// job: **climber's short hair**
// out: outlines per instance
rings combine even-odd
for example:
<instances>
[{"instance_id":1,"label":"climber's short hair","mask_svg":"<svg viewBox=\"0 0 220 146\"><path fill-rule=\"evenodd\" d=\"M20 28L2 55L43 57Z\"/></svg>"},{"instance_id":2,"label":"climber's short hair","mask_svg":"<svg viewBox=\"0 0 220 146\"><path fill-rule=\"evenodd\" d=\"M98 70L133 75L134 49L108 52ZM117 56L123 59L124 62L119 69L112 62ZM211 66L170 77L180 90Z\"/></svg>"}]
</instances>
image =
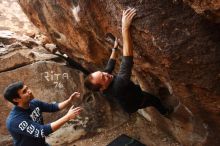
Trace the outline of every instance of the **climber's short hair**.
<instances>
[{"instance_id":1,"label":"climber's short hair","mask_svg":"<svg viewBox=\"0 0 220 146\"><path fill-rule=\"evenodd\" d=\"M102 86L99 84L94 84L91 82L92 76L90 73L85 79L84 82L84 86L88 89L92 91L99 91L100 90Z\"/></svg>"}]
</instances>

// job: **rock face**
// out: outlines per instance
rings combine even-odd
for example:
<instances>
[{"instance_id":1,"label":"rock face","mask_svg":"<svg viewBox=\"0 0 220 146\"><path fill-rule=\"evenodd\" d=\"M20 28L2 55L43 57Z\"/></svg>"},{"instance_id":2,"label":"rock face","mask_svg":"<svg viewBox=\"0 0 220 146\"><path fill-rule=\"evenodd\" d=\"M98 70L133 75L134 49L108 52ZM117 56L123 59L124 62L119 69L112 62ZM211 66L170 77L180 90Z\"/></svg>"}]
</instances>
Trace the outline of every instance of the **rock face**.
<instances>
[{"instance_id":1,"label":"rock face","mask_svg":"<svg viewBox=\"0 0 220 146\"><path fill-rule=\"evenodd\" d=\"M17 0L1 0L0 3L0 30L6 30L11 31L22 34L32 34L38 32L38 29L28 20L27 16L26 16L17 2Z\"/></svg>"},{"instance_id":2,"label":"rock face","mask_svg":"<svg viewBox=\"0 0 220 146\"><path fill-rule=\"evenodd\" d=\"M134 7L138 10L136 18L132 25L132 36L134 43L134 57L135 65L133 71L133 80L141 84L142 88L165 99L165 103L175 107L175 112L168 121L160 122L160 116L151 111L149 112L153 122L157 124L159 128L169 133L177 139L181 144L186 146L193 145L201 145L208 146L219 145L220 120L219 116L220 110L220 76L219 78L220 68L219 62L220 60L220 29L218 25L195 12L186 4L190 4L194 8L195 1L189 1L189 3L184 3L179 0L144 0L146 1L122 0L117 1L109 0L95 0L91 1L85 0L59 1L51 0L35 0L31 1L23 0L19 0L20 4L30 20L56 44L59 46L59 50L82 63L83 66L91 71L102 68L107 61L110 54L109 48L112 46L105 37L107 33L111 33L121 39L121 12L128 7ZM218 2L214 2L212 6L210 1L208 8L213 13L218 10ZM206 11L202 6L198 9Z\"/></svg>"},{"instance_id":3,"label":"rock face","mask_svg":"<svg viewBox=\"0 0 220 146\"><path fill-rule=\"evenodd\" d=\"M218 23L220 22L220 11L219 13L220 7L220 1L218 0L184 0L184 2L185 2L191 6L197 13L202 14L207 17L207 18L212 20Z\"/></svg>"}]
</instances>

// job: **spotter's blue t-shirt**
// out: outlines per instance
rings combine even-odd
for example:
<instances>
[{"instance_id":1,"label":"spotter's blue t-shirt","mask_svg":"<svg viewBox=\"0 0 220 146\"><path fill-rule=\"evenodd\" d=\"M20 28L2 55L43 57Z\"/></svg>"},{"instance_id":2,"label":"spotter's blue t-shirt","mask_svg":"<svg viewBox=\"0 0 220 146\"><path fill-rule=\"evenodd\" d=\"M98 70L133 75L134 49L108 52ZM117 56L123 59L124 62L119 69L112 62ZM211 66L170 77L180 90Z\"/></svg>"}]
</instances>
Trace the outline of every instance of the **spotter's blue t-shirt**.
<instances>
[{"instance_id":1,"label":"spotter's blue t-shirt","mask_svg":"<svg viewBox=\"0 0 220 146\"><path fill-rule=\"evenodd\" d=\"M48 145L45 141L45 136L47 136L51 133L52 133L51 125L49 124L44 125L43 119L42 112L54 112L59 111L59 109L58 104L51 104L47 103L34 99L30 102L30 108L28 109L24 109L20 107L16 106L13 108L8 117L6 121L6 126L13 138L14 146L48 146Z\"/></svg>"}]
</instances>

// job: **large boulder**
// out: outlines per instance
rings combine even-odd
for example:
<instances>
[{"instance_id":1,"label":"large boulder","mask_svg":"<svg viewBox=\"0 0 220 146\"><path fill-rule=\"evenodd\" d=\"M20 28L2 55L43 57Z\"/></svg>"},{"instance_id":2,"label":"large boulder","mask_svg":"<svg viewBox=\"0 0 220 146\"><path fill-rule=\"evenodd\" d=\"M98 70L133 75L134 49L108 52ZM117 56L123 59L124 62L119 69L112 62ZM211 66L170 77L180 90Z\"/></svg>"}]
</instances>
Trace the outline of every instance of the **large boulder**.
<instances>
[{"instance_id":1,"label":"large boulder","mask_svg":"<svg viewBox=\"0 0 220 146\"><path fill-rule=\"evenodd\" d=\"M82 63L84 67L92 71L103 67L109 57L111 44L105 37L107 33L112 33L121 40L121 12L128 7L134 7L138 10L136 18L133 23L131 30L134 43L134 57L135 65L133 71L133 80L141 84L142 88L156 95L159 95L169 101L170 105L175 107L175 111L168 122L157 122L161 118L153 112L149 112L152 122L159 124L157 126L173 135L183 145L219 145L220 117L219 119L220 107L220 79L219 75L220 69L219 63L220 53L220 43L219 39L220 29L218 25L202 16L197 14L188 4L178 0L144 0L146 1L122 0L117 1L109 0L103 1L95 0L91 1L85 0L61 1L47 0L34 0L30 1L24 0L19 0L20 4L30 20L56 44L59 46L59 50Z\"/></svg>"},{"instance_id":2,"label":"large boulder","mask_svg":"<svg viewBox=\"0 0 220 146\"><path fill-rule=\"evenodd\" d=\"M64 66L50 61L41 61L30 65L26 65L10 71L0 73L0 78L1 82L0 89L1 93L2 93L4 88L9 84L13 82L21 80L22 81L29 86L33 93L36 98L46 102L60 102L66 99L75 91L79 91L83 94L81 85L82 73L80 76L80 73ZM100 104L107 106L105 101L104 104L100 98L98 105L95 98L86 101L87 96L83 96L78 100L77 100L72 104L79 105L83 105L85 110L86 110L86 114L80 118L76 119L77 122L70 123L64 127L78 135L78 137L74 137L70 135L66 130L62 134L63 137L66 137L66 140L62 138L62 142L73 141L86 134L89 129L93 129L103 124L99 122L101 116L104 111L100 112ZM1 105L2 117L0 121L1 125L1 134L8 137L5 127L5 121L7 116L9 112L13 105L7 103L3 98L0 93L0 101ZM52 122L64 115L68 111L64 110L66 111L50 114L46 114L44 120L45 118L45 123ZM60 133L62 132L56 132L55 135ZM57 138L53 138L55 142ZM91 111L87 111L88 108ZM101 114L96 114L95 112L99 113ZM94 96L97 98L98 96Z\"/></svg>"}]
</instances>

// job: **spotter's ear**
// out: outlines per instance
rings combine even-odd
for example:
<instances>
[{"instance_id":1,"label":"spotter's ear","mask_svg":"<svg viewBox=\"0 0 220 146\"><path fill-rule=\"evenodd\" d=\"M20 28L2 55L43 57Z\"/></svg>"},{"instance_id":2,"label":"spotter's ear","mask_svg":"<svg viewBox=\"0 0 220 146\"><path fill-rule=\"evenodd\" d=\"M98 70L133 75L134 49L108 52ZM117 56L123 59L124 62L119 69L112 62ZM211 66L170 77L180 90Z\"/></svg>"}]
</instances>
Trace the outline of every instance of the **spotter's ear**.
<instances>
[{"instance_id":1,"label":"spotter's ear","mask_svg":"<svg viewBox=\"0 0 220 146\"><path fill-rule=\"evenodd\" d=\"M17 103L19 102L20 98L14 98L13 101Z\"/></svg>"}]
</instances>

